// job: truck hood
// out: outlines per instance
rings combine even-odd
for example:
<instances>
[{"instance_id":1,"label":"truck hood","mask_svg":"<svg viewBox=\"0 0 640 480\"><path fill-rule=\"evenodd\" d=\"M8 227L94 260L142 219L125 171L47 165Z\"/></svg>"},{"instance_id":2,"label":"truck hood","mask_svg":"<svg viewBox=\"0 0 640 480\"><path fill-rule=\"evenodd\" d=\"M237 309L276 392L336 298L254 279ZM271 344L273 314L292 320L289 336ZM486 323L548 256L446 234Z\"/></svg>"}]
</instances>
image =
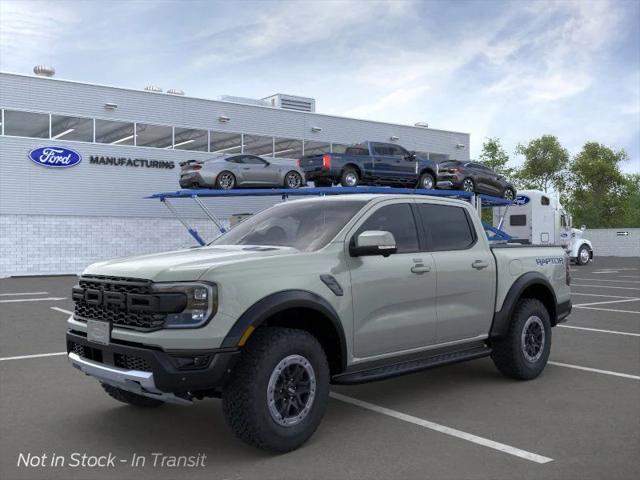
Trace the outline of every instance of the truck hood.
<instances>
[{"instance_id":1,"label":"truck hood","mask_svg":"<svg viewBox=\"0 0 640 480\"><path fill-rule=\"evenodd\" d=\"M96 263L89 266L83 273L89 275L100 275L147 279L155 281L190 281L197 280L206 272L212 268L227 264L286 254L299 253L296 249L289 247L238 245L239 246L225 246L221 245L136 256L115 259Z\"/></svg>"}]
</instances>

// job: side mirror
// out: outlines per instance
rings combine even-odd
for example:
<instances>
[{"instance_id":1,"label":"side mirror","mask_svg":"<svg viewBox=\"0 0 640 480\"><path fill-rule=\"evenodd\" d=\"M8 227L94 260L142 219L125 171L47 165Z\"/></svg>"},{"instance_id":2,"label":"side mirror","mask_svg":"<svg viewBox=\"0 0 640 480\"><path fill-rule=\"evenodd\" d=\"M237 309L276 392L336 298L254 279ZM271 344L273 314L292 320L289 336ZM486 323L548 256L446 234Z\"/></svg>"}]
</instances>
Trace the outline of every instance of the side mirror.
<instances>
[{"instance_id":1,"label":"side mirror","mask_svg":"<svg viewBox=\"0 0 640 480\"><path fill-rule=\"evenodd\" d=\"M350 255L354 257L380 255L386 257L397 252L397 247L395 239L392 233L387 231L374 230L370 230L361 233L353 240L350 246Z\"/></svg>"},{"instance_id":2,"label":"side mirror","mask_svg":"<svg viewBox=\"0 0 640 480\"><path fill-rule=\"evenodd\" d=\"M583 231L587 230L586 229L586 225L582 225L580 229Z\"/></svg>"},{"instance_id":3,"label":"side mirror","mask_svg":"<svg viewBox=\"0 0 640 480\"><path fill-rule=\"evenodd\" d=\"M416 152L414 151L410 151L408 155L406 156L405 157L406 160L411 161L415 160L416 158Z\"/></svg>"}]
</instances>

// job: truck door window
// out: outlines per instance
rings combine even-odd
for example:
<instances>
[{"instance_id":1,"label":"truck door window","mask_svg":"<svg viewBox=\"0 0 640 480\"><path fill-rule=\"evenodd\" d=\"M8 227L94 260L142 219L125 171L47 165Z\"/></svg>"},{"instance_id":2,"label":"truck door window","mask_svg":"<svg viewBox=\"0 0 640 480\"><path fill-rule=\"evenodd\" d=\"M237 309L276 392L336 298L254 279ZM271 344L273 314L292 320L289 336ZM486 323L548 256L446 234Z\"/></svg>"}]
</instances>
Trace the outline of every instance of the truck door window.
<instances>
[{"instance_id":1,"label":"truck door window","mask_svg":"<svg viewBox=\"0 0 640 480\"><path fill-rule=\"evenodd\" d=\"M525 226L526 224L526 215L522 214L520 215L511 215L510 218L510 226Z\"/></svg>"},{"instance_id":2,"label":"truck door window","mask_svg":"<svg viewBox=\"0 0 640 480\"><path fill-rule=\"evenodd\" d=\"M567 224L565 215L561 215L560 220L561 226L563 227L567 227Z\"/></svg>"},{"instance_id":3,"label":"truck door window","mask_svg":"<svg viewBox=\"0 0 640 480\"><path fill-rule=\"evenodd\" d=\"M461 250L469 248L474 244L476 239L473 228L464 209L460 207L421 203L418 207L419 214L426 232L428 238L430 238L430 251Z\"/></svg>"},{"instance_id":4,"label":"truck door window","mask_svg":"<svg viewBox=\"0 0 640 480\"><path fill-rule=\"evenodd\" d=\"M410 253L419 251L418 242L417 229L411 209L410 205L406 203L385 206L374 212L359 228L354 237L365 231L372 230L377 230L388 231L392 233L396 241L397 249L397 253Z\"/></svg>"},{"instance_id":5,"label":"truck door window","mask_svg":"<svg viewBox=\"0 0 640 480\"><path fill-rule=\"evenodd\" d=\"M388 156L386 155L391 155L391 152L387 145L381 144L374 144L373 147L374 151L376 155L383 155Z\"/></svg>"}]
</instances>

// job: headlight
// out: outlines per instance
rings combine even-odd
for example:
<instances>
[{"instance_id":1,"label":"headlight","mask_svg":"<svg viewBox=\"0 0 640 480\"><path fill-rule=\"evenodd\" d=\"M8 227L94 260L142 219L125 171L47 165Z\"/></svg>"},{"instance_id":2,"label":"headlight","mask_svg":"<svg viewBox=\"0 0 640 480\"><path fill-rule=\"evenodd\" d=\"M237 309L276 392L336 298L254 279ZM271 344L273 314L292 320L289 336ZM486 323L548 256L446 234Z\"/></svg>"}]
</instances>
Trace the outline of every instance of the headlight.
<instances>
[{"instance_id":1,"label":"headlight","mask_svg":"<svg viewBox=\"0 0 640 480\"><path fill-rule=\"evenodd\" d=\"M217 310L218 304L218 294L216 285L208 283L188 283L158 283L153 286L154 292L163 293L183 293L186 297L186 307L181 312L175 313L169 313L166 315L165 328L190 328L202 326L214 316Z\"/></svg>"}]
</instances>

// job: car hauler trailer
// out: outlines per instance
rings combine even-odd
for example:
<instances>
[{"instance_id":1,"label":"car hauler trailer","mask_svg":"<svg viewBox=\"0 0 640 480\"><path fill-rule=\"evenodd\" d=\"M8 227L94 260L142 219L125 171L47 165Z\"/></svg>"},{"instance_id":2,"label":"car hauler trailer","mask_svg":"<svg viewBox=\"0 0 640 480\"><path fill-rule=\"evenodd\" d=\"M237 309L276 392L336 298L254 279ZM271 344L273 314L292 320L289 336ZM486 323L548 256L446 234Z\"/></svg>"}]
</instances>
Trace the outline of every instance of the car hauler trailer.
<instances>
[{"instance_id":1,"label":"car hauler trailer","mask_svg":"<svg viewBox=\"0 0 640 480\"><path fill-rule=\"evenodd\" d=\"M571 260L580 265L586 264L593 259L593 248L591 242L583 238L585 229L584 225L580 229L572 228L572 218L561 205L558 200L541 191L535 190L519 191L513 205L508 208L500 207L493 210L493 223L512 238L512 242L535 245L560 245L564 248Z\"/></svg>"},{"instance_id":2,"label":"car hauler trailer","mask_svg":"<svg viewBox=\"0 0 640 480\"><path fill-rule=\"evenodd\" d=\"M173 192L163 192L154 194L145 198L152 199L159 199L182 224L199 245L203 246L207 243L185 217L181 215L172 203L173 199L192 199L201 210L216 226L220 233L225 233L226 229L223 224L206 205L201 199L206 198L221 198L255 196L280 196L284 202L290 197L346 195L353 194L387 194L422 195L453 198L469 201L481 219L482 208L493 208L502 207L502 216L498 218L497 227L489 224L483 223L489 242L508 242L513 238L506 232L501 229L504 217L512 205L512 201L503 198L463 191L378 187L372 187L327 187L292 189L238 189L222 190L200 189L185 189Z\"/></svg>"}]
</instances>

